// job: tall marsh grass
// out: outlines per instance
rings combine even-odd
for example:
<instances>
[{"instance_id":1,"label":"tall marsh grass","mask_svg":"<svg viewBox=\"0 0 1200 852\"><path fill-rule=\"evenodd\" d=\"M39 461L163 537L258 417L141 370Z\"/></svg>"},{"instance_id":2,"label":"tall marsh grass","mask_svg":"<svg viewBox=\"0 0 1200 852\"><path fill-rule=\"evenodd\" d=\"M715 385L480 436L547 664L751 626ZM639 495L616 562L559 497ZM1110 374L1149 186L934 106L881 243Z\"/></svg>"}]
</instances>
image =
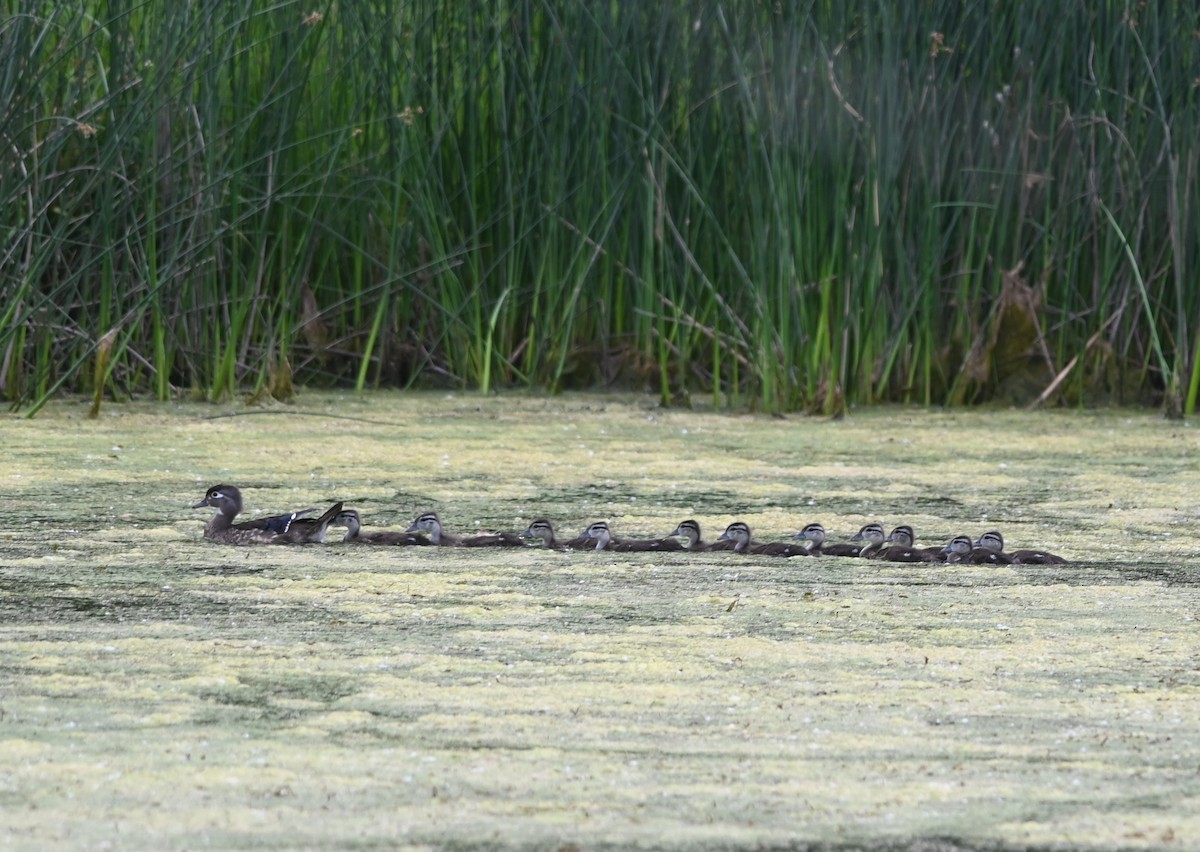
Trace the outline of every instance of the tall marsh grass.
<instances>
[{"instance_id":1,"label":"tall marsh grass","mask_svg":"<svg viewBox=\"0 0 1200 852\"><path fill-rule=\"evenodd\" d=\"M292 381L368 387L433 383L478 388L649 387L667 403L700 392L723 404L839 412L852 402L1159 402L1171 413L1194 410L1200 385L1200 7L1188 2L918 0L911 3L517 0L480 4L419 1L142 3L131 0L10 0L0 28L0 395L35 412L55 392L224 396L244 389L284 394Z\"/></svg>"}]
</instances>

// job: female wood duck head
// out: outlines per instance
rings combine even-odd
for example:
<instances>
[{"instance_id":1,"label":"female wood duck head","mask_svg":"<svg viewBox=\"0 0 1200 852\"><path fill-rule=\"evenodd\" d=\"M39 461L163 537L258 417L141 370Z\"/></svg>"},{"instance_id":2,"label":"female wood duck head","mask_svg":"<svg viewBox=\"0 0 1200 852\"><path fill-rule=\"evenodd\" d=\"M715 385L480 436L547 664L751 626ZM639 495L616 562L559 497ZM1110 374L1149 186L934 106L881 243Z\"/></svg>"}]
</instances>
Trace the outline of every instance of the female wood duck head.
<instances>
[{"instance_id":1,"label":"female wood duck head","mask_svg":"<svg viewBox=\"0 0 1200 852\"><path fill-rule=\"evenodd\" d=\"M233 518L240 514L243 508L243 500L239 489L233 486L224 484L214 486L208 489L203 499L193 505L192 508L212 507L217 509L219 514L227 517L231 523Z\"/></svg>"}]
</instances>

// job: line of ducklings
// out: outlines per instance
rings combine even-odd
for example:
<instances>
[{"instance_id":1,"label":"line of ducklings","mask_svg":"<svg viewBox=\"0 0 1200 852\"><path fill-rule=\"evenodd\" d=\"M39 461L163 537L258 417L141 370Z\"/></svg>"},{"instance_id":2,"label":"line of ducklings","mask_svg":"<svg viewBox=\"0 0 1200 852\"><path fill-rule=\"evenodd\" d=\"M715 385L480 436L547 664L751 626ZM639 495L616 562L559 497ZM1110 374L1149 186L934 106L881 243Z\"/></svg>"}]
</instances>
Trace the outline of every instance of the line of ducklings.
<instances>
[{"instance_id":1,"label":"line of ducklings","mask_svg":"<svg viewBox=\"0 0 1200 852\"><path fill-rule=\"evenodd\" d=\"M204 537L211 541L233 545L324 543L329 526L345 527L344 542L370 545L399 546L523 547L539 540L544 547L560 550L589 550L622 552L721 551L782 557L817 556L853 557L895 562L935 562L957 564L1065 564L1064 558L1040 549L1005 551L1002 533L990 530L974 540L966 535L956 536L943 546L917 547L912 526L898 525L888 535L877 521L865 525L845 543L829 543L821 523L808 524L789 542L755 542L750 526L740 520L730 524L715 542L704 543L698 522L686 519L662 539L623 539L614 536L606 522L591 523L579 537L560 542L549 519L536 519L521 533L481 533L462 537L445 531L436 512L424 512L404 531L364 531L359 513L339 502L314 519L306 516L317 512L313 508L241 522L234 521L244 508L240 491L232 485L214 485L193 508L212 507L218 511L205 527Z\"/></svg>"}]
</instances>

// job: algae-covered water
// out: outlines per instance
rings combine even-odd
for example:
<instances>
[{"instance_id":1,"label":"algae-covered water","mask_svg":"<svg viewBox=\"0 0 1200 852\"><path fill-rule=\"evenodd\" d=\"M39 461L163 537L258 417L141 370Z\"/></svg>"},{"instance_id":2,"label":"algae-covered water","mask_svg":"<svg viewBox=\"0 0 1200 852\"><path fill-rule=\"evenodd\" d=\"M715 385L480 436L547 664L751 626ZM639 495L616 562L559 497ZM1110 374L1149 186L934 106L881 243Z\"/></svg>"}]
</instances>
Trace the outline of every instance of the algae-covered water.
<instances>
[{"instance_id":1,"label":"algae-covered water","mask_svg":"<svg viewBox=\"0 0 1200 852\"><path fill-rule=\"evenodd\" d=\"M31 420L4 418L0 479L0 848L570 848L1200 848L1200 544L1195 540L1200 434L1151 412L945 412L895 408L861 411L841 422L658 409L635 397L488 398L442 394L310 395L270 413L200 405L112 405L90 422L84 404L61 403ZM519 530L544 515L568 535L601 518L624 536L664 535L687 516L699 519L709 540L734 519L748 520L760 540L784 539L812 520L844 539L868 520L912 524L923 544L1000 528L1011 547L1044 547L1072 560L1064 566L919 566L833 559L337 546L233 548L205 543L200 533L212 510L189 509L213 483L240 485L251 515L346 500L370 527L404 528L419 511L436 508L450 531Z\"/></svg>"}]
</instances>

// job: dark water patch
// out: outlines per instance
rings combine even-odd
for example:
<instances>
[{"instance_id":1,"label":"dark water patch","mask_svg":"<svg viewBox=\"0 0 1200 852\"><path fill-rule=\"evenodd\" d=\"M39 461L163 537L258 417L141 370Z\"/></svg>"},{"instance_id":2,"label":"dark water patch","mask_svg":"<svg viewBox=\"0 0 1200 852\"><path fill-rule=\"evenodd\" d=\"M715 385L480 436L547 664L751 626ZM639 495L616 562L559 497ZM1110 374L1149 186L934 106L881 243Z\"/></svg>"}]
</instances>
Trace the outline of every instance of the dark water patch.
<instances>
[{"instance_id":1,"label":"dark water patch","mask_svg":"<svg viewBox=\"0 0 1200 852\"><path fill-rule=\"evenodd\" d=\"M262 676L251 675L239 677L237 683L226 687L197 690L195 694L198 699L215 704L238 709L242 718L265 721L287 721L326 711L328 705L354 694L359 690L349 677L315 675L298 672L291 672ZM316 706L305 706L310 702Z\"/></svg>"},{"instance_id":2,"label":"dark water patch","mask_svg":"<svg viewBox=\"0 0 1200 852\"><path fill-rule=\"evenodd\" d=\"M1171 586L1194 587L1200 586L1200 567L1176 563L1159 565L1131 564L1104 564L1100 570L1112 571L1124 580L1135 581L1159 581Z\"/></svg>"},{"instance_id":3,"label":"dark water patch","mask_svg":"<svg viewBox=\"0 0 1200 852\"><path fill-rule=\"evenodd\" d=\"M184 570L197 574L205 574L221 576L242 576L257 575L270 570L272 566L256 565L203 565L201 566L188 566Z\"/></svg>"},{"instance_id":4,"label":"dark water patch","mask_svg":"<svg viewBox=\"0 0 1200 852\"><path fill-rule=\"evenodd\" d=\"M958 517L962 515L965 505L962 499L938 494L918 493L906 498L902 501L909 511L919 510L921 513L949 518Z\"/></svg>"},{"instance_id":5,"label":"dark water patch","mask_svg":"<svg viewBox=\"0 0 1200 852\"><path fill-rule=\"evenodd\" d=\"M297 698L325 703L331 703L356 693L358 690L352 678L343 676L330 676L296 672L269 675L248 675L238 678L246 694L277 698Z\"/></svg>"},{"instance_id":6,"label":"dark water patch","mask_svg":"<svg viewBox=\"0 0 1200 852\"><path fill-rule=\"evenodd\" d=\"M610 481L602 483L582 483L576 487L548 489L542 493L541 497L565 501L570 500L589 499L595 502L625 502L662 503L680 505L706 505L722 498L734 499L733 493L727 490L715 489L711 492L682 491L657 484L642 487L621 481Z\"/></svg>"},{"instance_id":7,"label":"dark water patch","mask_svg":"<svg viewBox=\"0 0 1200 852\"><path fill-rule=\"evenodd\" d=\"M354 708L362 712L368 713L378 721L380 727L354 727L333 731L328 734L329 741L343 748L374 747L385 745L408 747L412 745L412 733L405 727L416 723L421 717L421 713L399 714L382 713L362 708Z\"/></svg>"},{"instance_id":8,"label":"dark water patch","mask_svg":"<svg viewBox=\"0 0 1200 852\"><path fill-rule=\"evenodd\" d=\"M179 612L179 604L155 586L117 587L109 586L87 587L59 581L42 581L27 575L19 579L6 578L0 581L0 620L11 622L35 620L53 623L72 623L84 620L124 621L147 617L162 618Z\"/></svg>"},{"instance_id":9,"label":"dark water patch","mask_svg":"<svg viewBox=\"0 0 1200 852\"><path fill-rule=\"evenodd\" d=\"M840 841L827 841L796 839L776 842L757 840L749 844L733 835L726 838L720 826L714 826L709 841L691 842L683 838L670 842L643 843L596 841L593 834L588 834L582 845L576 845L569 840L547 841L545 848L565 852L627 852L631 849L677 850L681 852L692 849L721 850L751 849L755 852L862 852L867 849L876 852L1062 852L1063 846L1059 844L1042 845L1025 843L1010 844L943 835L900 836L886 839L876 834L865 834ZM444 834L414 832L410 837L413 841L451 852L490 852L502 846L498 838L487 840L447 839ZM376 848L368 844L365 849Z\"/></svg>"},{"instance_id":10,"label":"dark water patch","mask_svg":"<svg viewBox=\"0 0 1200 852\"><path fill-rule=\"evenodd\" d=\"M1067 565L1013 565L1008 569L1019 573L1021 584L1032 586L1056 585L1085 586L1120 585L1147 581L1188 588L1200 587L1200 569L1181 564L1157 563L1086 562Z\"/></svg>"}]
</instances>

